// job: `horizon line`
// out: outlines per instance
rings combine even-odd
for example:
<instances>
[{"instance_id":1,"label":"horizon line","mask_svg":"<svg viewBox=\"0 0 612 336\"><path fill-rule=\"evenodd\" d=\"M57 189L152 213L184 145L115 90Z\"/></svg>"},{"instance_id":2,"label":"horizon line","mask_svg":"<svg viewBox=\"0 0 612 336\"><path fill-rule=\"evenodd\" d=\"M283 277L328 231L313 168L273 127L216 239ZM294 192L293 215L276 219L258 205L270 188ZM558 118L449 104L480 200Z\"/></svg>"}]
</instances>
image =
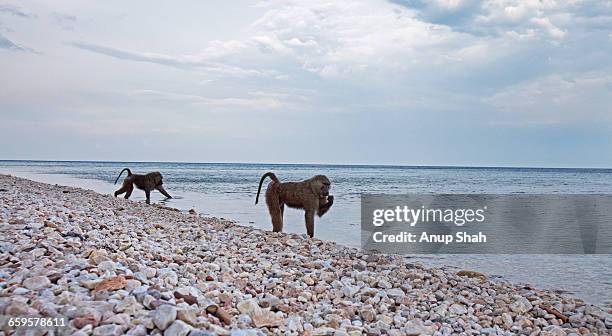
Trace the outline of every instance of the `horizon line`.
<instances>
[{"instance_id":1,"label":"horizon line","mask_svg":"<svg viewBox=\"0 0 612 336\"><path fill-rule=\"evenodd\" d=\"M294 165L313 166L329 166L352 167L370 167L399 168L425 168L444 169L448 168L461 169L474 169L478 168L493 169L554 169L565 170L569 169L590 170L612 170L612 167L555 167L551 166L547 167L539 166L497 166L493 165L489 166L453 165L421 165L399 164L359 164L337 163L283 163L261 162L196 162L174 161L117 161L113 160L109 161L99 160L50 160L28 159L0 159L0 162L62 162L66 163L70 162L75 163L132 163L141 164L145 163L180 164L201 164L224 165L236 164L251 165L267 165L290 166Z\"/></svg>"}]
</instances>

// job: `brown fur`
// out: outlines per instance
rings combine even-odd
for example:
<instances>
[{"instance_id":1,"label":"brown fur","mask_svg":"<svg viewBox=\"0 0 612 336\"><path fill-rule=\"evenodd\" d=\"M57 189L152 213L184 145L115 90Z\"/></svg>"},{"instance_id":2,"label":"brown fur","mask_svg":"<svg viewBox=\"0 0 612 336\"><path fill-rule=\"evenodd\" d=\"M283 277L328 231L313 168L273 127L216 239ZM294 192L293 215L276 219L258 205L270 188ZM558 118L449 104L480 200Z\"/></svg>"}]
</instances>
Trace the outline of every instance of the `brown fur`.
<instances>
[{"instance_id":1,"label":"brown fur","mask_svg":"<svg viewBox=\"0 0 612 336\"><path fill-rule=\"evenodd\" d=\"M152 172L144 175L138 174L132 174L131 169L125 168L120 173L115 182L115 185L119 178L124 171L127 171L128 175L124 180L121 188L114 193L115 197L121 194L125 193L124 199L129 199L135 185L139 189L145 192L147 205L150 203L150 191L157 190L168 198L172 198L165 190L162 185L162 175L158 172Z\"/></svg>"},{"instance_id":2,"label":"brown fur","mask_svg":"<svg viewBox=\"0 0 612 336\"><path fill-rule=\"evenodd\" d=\"M262 183L269 176L272 180L268 185L265 196L268 208L271 218L274 232L282 232L283 226L283 220L284 206L305 210L305 222L307 234L312 238L314 235L314 217L316 213L320 218L330 209L333 204L334 199L332 195L328 195L331 184L328 178L323 175L317 175L309 179L299 182L280 182L273 172L268 172L261 177L255 203L257 205Z\"/></svg>"}]
</instances>

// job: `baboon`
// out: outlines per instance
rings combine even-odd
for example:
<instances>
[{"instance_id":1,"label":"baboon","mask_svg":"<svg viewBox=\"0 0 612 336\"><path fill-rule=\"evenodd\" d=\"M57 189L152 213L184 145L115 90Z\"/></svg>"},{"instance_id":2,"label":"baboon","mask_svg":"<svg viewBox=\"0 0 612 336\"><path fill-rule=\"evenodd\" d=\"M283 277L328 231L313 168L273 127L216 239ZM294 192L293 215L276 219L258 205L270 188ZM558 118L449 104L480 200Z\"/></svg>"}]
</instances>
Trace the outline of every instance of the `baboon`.
<instances>
[{"instance_id":1,"label":"baboon","mask_svg":"<svg viewBox=\"0 0 612 336\"><path fill-rule=\"evenodd\" d=\"M323 175L317 175L309 179L299 182L280 182L274 173L268 172L261 177L255 202L257 205L262 183L268 176L272 180L268 185L265 195L266 202L271 218L274 232L282 232L283 226L283 222L284 206L305 210L305 222L307 234L312 238L314 235L314 217L316 213L321 218L333 205L334 197L328 193L331 185L329 178Z\"/></svg>"},{"instance_id":2,"label":"baboon","mask_svg":"<svg viewBox=\"0 0 612 336\"><path fill-rule=\"evenodd\" d=\"M123 172L127 171L128 175L124 180L121 188L113 193L115 197L121 194L125 193L124 199L129 199L133 190L134 185L145 192L146 198L146 203L150 204L150 194L152 190L156 189L166 197L168 198L172 198L165 190L162 185L162 175L158 172L152 172L144 175L140 174L133 174L129 168L124 168L120 173L115 182L116 184Z\"/></svg>"}]
</instances>

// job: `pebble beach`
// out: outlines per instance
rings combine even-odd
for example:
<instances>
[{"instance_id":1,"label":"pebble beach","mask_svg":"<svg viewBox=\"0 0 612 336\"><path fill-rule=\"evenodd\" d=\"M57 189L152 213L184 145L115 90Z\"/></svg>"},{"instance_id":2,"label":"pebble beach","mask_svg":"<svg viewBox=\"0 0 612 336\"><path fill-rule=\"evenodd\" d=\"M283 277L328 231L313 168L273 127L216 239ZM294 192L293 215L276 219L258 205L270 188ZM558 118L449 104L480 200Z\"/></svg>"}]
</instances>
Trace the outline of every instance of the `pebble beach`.
<instances>
[{"instance_id":1,"label":"pebble beach","mask_svg":"<svg viewBox=\"0 0 612 336\"><path fill-rule=\"evenodd\" d=\"M0 335L241 335L608 335L612 334L612 313L582 300L527 286L494 281L475 270L453 271L424 267L394 255L369 255L358 249L295 234L274 233L236 224L230 220L203 217L194 211L181 211L160 205L149 205L83 189L46 184L0 174ZM56 317L66 319L66 326L17 328L8 324L11 317Z\"/></svg>"}]
</instances>

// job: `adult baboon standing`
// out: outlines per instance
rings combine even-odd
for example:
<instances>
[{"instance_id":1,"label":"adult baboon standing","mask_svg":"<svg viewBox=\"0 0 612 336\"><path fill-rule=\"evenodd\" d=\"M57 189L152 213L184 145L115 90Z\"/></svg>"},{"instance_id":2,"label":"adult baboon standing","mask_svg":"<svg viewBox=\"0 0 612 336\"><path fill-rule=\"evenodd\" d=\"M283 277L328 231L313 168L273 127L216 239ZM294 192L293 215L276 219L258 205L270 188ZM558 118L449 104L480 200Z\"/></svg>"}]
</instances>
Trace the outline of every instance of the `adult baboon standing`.
<instances>
[{"instance_id":1,"label":"adult baboon standing","mask_svg":"<svg viewBox=\"0 0 612 336\"><path fill-rule=\"evenodd\" d=\"M314 235L314 217L316 213L320 218L333 206L334 197L328 194L331 184L329 179L323 175L317 175L309 179L299 182L280 182L274 173L268 172L261 177L255 202L257 205L262 183L268 176L272 180L268 185L265 196L268 208L271 218L274 232L282 232L283 226L283 222L284 206L305 210L305 222L307 234L312 238Z\"/></svg>"}]
</instances>

